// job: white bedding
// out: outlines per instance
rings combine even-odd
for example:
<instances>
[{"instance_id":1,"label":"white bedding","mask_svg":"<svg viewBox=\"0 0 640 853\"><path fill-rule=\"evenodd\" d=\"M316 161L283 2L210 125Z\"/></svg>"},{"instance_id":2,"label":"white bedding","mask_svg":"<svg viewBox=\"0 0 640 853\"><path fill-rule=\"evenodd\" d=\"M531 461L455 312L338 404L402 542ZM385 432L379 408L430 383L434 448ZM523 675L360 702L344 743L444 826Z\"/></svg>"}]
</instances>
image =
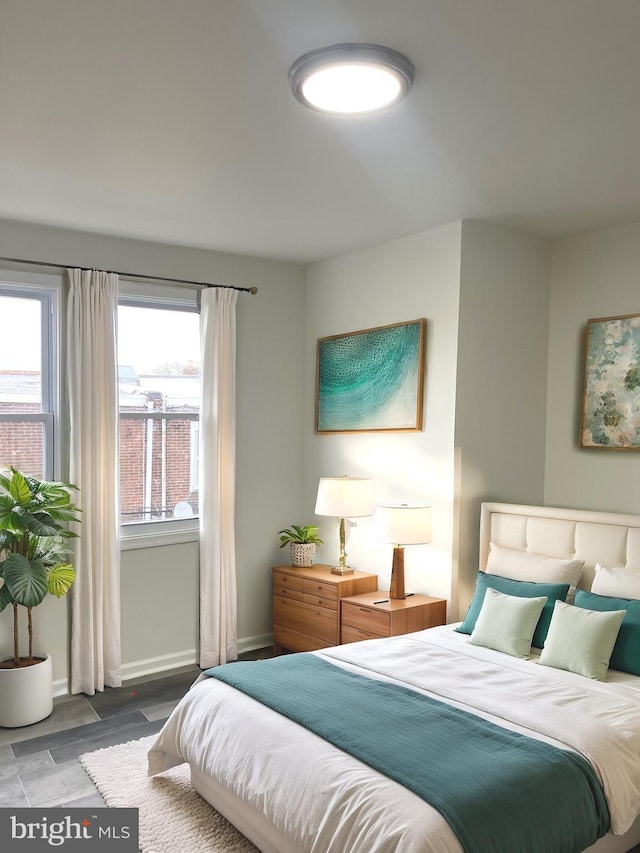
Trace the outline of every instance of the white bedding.
<instances>
[{"instance_id":1,"label":"white bedding","mask_svg":"<svg viewBox=\"0 0 640 853\"><path fill-rule=\"evenodd\" d=\"M460 845L441 815L415 795L315 735L216 679L204 678L194 685L173 713L149 752L149 776L186 761L201 773L218 781L249 808L259 811L302 853L396 853L460 853ZM640 810L640 678L610 671L606 684L471 645L449 625L394 638L350 644L314 653L333 663L373 677L396 681L440 698L507 727L578 751L591 762L603 785L611 815L611 832L620 835L630 827Z\"/></svg>"}]
</instances>

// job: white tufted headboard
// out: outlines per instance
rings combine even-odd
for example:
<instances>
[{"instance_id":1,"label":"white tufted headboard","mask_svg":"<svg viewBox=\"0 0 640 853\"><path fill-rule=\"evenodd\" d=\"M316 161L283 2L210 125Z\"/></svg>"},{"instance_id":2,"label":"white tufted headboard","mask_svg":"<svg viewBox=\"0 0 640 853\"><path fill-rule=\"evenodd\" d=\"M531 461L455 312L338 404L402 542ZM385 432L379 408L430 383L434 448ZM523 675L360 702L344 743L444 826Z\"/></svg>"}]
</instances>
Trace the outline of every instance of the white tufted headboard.
<instances>
[{"instance_id":1,"label":"white tufted headboard","mask_svg":"<svg viewBox=\"0 0 640 853\"><path fill-rule=\"evenodd\" d=\"M589 590L594 577L594 567L597 562L608 567L626 566L640 569L640 516L613 513L499 503L482 503L481 508L479 569L486 569L490 541L503 547L564 559L580 559L586 563L578 586Z\"/></svg>"}]
</instances>

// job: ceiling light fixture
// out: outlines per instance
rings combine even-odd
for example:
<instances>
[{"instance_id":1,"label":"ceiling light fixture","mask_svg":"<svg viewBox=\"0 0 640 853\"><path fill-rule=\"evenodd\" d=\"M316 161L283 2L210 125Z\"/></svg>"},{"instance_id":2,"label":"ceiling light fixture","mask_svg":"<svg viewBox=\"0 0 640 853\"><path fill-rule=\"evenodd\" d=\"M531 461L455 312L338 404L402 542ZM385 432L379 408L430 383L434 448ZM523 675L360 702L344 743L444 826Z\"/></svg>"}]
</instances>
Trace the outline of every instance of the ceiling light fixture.
<instances>
[{"instance_id":1,"label":"ceiling light fixture","mask_svg":"<svg viewBox=\"0 0 640 853\"><path fill-rule=\"evenodd\" d=\"M398 101L409 91L414 79L414 69L412 64L405 56L387 47L371 44L343 43L308 52L295 61L289 71L289 81L295 97L304 105L316 110L338 114L353 114L366 113L381 109Z\"/></svg>"}]
</instances>

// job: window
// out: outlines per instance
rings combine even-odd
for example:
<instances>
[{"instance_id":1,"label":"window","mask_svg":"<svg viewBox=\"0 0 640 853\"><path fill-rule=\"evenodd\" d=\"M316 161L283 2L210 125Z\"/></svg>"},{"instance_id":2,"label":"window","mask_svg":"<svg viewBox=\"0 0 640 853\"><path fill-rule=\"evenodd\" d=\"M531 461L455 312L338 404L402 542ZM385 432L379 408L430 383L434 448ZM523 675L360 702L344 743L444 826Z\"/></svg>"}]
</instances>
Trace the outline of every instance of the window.
<instances>
[{"instance_id":1,"label":"window","mask_svg":"<svg viewBox=\"0 0 640 853\"><path fill-rule=\"evenodd\" d=\"M199 315L196 310L144 300L121 300L118 313L118 362L120 429L120 504L122 525L136 525L194 519L198 514L197 465L200 394L200 344Z\"/></svg>"},{"instance_id":2,"label":"window","mask_svg":"<svg viewBox=\"0 0 640 853\"><path fill-rule=\"evenodd\" d=\"M57 291L0 282L0 316L2 320L2 333L0 337L0 467L12 466L41 479L54 479L54 428L56 360L54 326L57 309Z\"/></svg>"}]
</instances>

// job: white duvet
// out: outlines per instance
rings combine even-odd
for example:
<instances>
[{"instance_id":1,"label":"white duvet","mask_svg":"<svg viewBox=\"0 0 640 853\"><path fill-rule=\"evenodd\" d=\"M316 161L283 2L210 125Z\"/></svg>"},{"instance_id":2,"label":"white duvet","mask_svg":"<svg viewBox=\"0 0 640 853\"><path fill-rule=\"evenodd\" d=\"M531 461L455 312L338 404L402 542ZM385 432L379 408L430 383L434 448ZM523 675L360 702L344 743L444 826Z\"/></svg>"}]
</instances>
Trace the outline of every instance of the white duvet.
<instances>
[{"instance_id":1,"label":"white duvet","mask_svg":"<svg viewBox=\"0 0 640 853\"><path fill-rule=\"evenodd\" d=\"M149 776L186 761L225 786L248 807L258 811L302 853L396 853L460 853L460 845L441 815L417 796L298 725L216 679L204 677L195 684L174 711L149 752ZM624 834L640 811L640 678L610 671L606 684L468 644L466 637L446 626L395 638L354 643L317 652L325 660L368 676L395 681L463 708L507 727L579 752L591 762L603 786L611 816L611 833ZM366 721L354 719L354 725L366 725Z\"/></svg>"}]
</instances>

